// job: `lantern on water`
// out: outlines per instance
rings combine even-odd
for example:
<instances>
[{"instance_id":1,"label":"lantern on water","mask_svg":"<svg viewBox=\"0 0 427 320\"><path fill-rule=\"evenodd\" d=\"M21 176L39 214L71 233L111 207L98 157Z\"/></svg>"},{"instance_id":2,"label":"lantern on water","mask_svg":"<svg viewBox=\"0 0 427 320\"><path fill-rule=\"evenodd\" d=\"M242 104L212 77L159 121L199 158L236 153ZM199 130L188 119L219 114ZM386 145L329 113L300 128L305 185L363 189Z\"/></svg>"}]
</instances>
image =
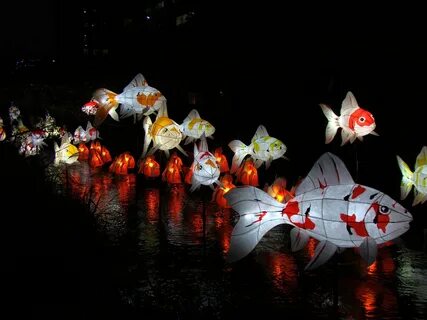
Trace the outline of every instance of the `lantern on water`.
<instances>
[{"instance_id":1,"label":"lantern on water","mask_svg":"<svg viewBox=\"0 0 427 320\"><path fill-rule=\"evenodd\" d=\"M278 201L283 203L288 201L289 199L293 198L294 194L293 190L289 191L286 188L287 183L285 178L280 177L275 179L275 180L271 186L267 186L264 191L268 192L267 193Z\"/></svg>"},{"instance_id":2,"label":"lantern on water","mask_svg":"<svg viewBox=\"0 0 427 320\"><path fill-rule=\"evenodd\" d=\"M215 190L212 197L212 201L215 201L220 208L230 208L230 207L227 201L224 197L225 194L230 190L236 187L233 183L233 179L231 175L230 174L226 174L220 179L221 185L218 185Z\"/></svg>"},{"instance_id":3,"label":"lantern on water","mask_svg":"<svg viewBox=\"0 0 427 320\"><path fill-rule=\"evenodd\" d=\"M144 176L152 178L156 178L156 177L160 176L160 166L153 155L150 155L145 158L140 160L138 173L142 173Z\"/></svg>"},{"instance_id":4,"label":"lantern on water","mask_svg":"<svg viewBox=\"0 0 427 320\"><path fill-rule=\"evenodd\" d=\"M79 155L78 160L88 160L89 156L89 150L87 146L83 143L79 143L78 149L79 151Z\"/></svg>"},{"instance_id":5,"label":"lantern on water","mask_svg":"<svg viewBox=\"0 0 427 320\"><path fill-rule=\"evenodd\" d=\"M101 154L94 148L89 150L89 163L90 167L94 168L99 167L103 165L103 162Z\"/></svg>"},{"instance_id":6,"label":"lantern on water","mask_svg":"<svg viewBox=\"0 0 427 320\"><path fill-rule=\"evenodd\" d=\"M230 171L229 166L227 159L223 153L222 152L222 148L220 147L215 150L214 154L221 173L226 172Z\"/></svg>"},{"instance_id":7,"label":"lantern on water","mask_svg":"<svg viewBox=\"0 0 427 320\"><path fill-rule=\"evenodd\" d=\"M94 149L98 151L98 153L102 154L101 153L102 151L102 147L99 141L97 139L96 141L92 141L90 147L90 149Z\"/></svg>"},{"instance_id":8,"label":"lantern on water","mask_svg":"<svg viewBox=\"0 0 427 320\"><path fill-rule=\"evenodd\" d=\"M182 182L181 171L178 165L177 165L172 161L173 162L169 162L162 174L162 180L167 182L171 184L177 183L181 183Z\"/></svg>"},{"instance_id":9,"label":"lantern on water","mask_svg":"<svg viewBox=\"0 0 427 320\"><path fill-rule=\"evenodd\" d=\"M244 185L258 186L259 185L258 178L258 173L253 161L250 157L249 159L245 161L243 165L239 167L236 173L237 179L236 181Z\"/></svg>"},{"instance_id":10,"label":"lantern on water","mask_svg":"<svg viewBox=\"0 0 427 320\"><path fill-rule=\"evenodd\" d=\"M108 162L112 161L112 158L109 151L105 146L101 146L101 156L104 163L108 163Z\"/></svg>"}]
</instances>

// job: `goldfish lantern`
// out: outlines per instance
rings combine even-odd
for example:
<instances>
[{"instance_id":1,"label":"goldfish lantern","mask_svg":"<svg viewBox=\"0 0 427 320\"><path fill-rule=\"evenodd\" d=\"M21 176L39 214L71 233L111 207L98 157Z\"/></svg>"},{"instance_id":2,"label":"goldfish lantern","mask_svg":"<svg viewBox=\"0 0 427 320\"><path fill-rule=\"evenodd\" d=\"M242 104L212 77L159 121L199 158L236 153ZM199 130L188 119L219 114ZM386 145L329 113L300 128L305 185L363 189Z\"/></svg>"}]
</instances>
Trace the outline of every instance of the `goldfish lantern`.
<instances>
[{"instance_id":1,"label":"goldfish lantern","mask_svg":"<svg viewBox=\"0 0 427 320\"><path fill-rule=\"evenodd\" d=\"M237 179L236 181L244 185L258 186L259 185L258 178L258 173L257 169L254 164L253 160L249 158L244 163L237 171L236 173Z\"/></svg>"},{"instance_id":2,"label":"goldfish lantern","mask_svg":"<svg viewBox=\"0 0 427 320\"><path fill-rule=\"evenodd\" d=\"M120 117L125 118L133 115L134 117L140 119L144 115L149 115L157 111L162 107L166 107L166 98L155 88L148 86L147 82L142 74L138 74L124 89L121 94L117 94L107 89L102 88L97 90L94 94L92 100L96 101L99 107L95 116L95 126L99 126L106 118L109 114L114 120L119 121L119 117L116 111L120 103L121 107L121 112Z\"/></svg>"},{"instance_id":3,"label":"goldfish lantern","mask_svg":"<svg viewBox=\"0 0 427 320\"><path fill-rule=\"evenodd\" d=\"M184 120L181 126L182 132L185 137L186 135L185 144L193 142L198 139L200 139L203 135L206 137L212 137L213 133L215 132L215 128L207 121L201 118L197 110L193 109L189 114Z\"/></svg>"},{"instance_id":4,"label":"goldfish lantern","mask_svg":"<svg viewBox=\"0 0 427 320\"><path fill-rule=\"evenodd\" d=\"M186 153L179 144L182 140L183 136L179 125L174 121L168 117L167 111L165 107L161 107L154 123L153 124L149 116L145 117L143 124L145 134L143 152L141 157L145 157L147 153L149 146L153 140L153 146L148 154L153 154L155 151L160 150L164 151L167 157L169 157L169 150L176 148L181 151L184 155L188 155Z\"/></svg>"},{"instance_id":5,"label":"goldfish lantern","mask_svg":"<svg viewBox=\"0 0 427 320\"><path fill-rule=\"evenodd\" d=\"M145 159L141 159L140 161L138 173L142 173L144 176L152 178L156 178L156 177L160 176L160 166L153 155L149 156L148 155Z\"/></svg>"},{"instance_id":6,"label":"goldfish lantern","mask_svg":"<svg viewBox=\"0 0 427 320\"><path fill-rule=\"evenodd\" d=\"M109 151L105 146L101 146L101 157L103 161L103 163L107 163L113 160L112 159L112 158Z\"/></svg>"},{"instance_id":7,"label":"goldfish lantern","mask_svg":"<svg viewBox=\"0 0 427 320\"><path fill-rule=\"evenodd\" d=\"M99 107L98 103L97 101L92 99L93 100L91 100L83 105L82 110L82 111L88 115L95 115Z\"/></svg>"},{"instance_id":8,"label":"goldfish lantern","mask_svg":"<svg viewBox=\"0 0 427 320\"><path fill-rule=\"evenodd\" d=\"M99 131L94 127L92 125L90 121L87 122L86 132L86 136L88 140L89 141L93 141L100 138Z\"/></svg>"},{"instance_id":9,"label":"goldfish lantern","mask_svg":"<svg viewBox=\"0 0 427 320\"><path fill-rule=\"evenodd\" d=\"M284 155L287 149L286 145L281 141L268 135L266 128L261 124L257 129L249 147L238 140L234 140L229 143L230 149L235 153L232 160L232 167L230 171L231 173L235 173L244 159L248 155L255 160L255 168L259 168L265 161L266 168L268 169L272 161L281 158L286 158Z\"/></svg>"},{"instance_id":10,"label":"goldfish lantern","mask_svg":"<svg viewBox=\"0 0 427 320\"><path fill-rule=\"evenodd\" d=\"M219 184L219 180L218 180L220 173L216 160L213 154L208 151L208 147L206 139L203 135L198 148L196 142L194 145L194 160L192 165L192 169L193 173L191 183L192 185L190 189L191 192L197 189L202 185L210 186L213 190L213 183Z\"/></svg>"},{"instance_id":11,"label":"goldfish lantern","mask_svg":"<svg viewBox=\"0 0 427 320\"><path fill-rule=\"evenodd\" d=\"M220 173L227 172L230 170L229 167L228 162L225 156L222 152L222 148L220 147L216 149L214 153L217 163L220 169Z\"/></svg>"},{"instance_id":12,"label":"goldfish lantern","mask_svg":"<svg viewBox=\"0 0 427 320\"><path fill-rule=\"evenodd\" d=\"M408 165L398 156L397 157L398 164L402 174L401 187L401 200L403 200L407 197L413 186L414 186L414 199L412 205L414 206L420 203L424 203L427 199L427 148L425 145L420 152L416 159L415 168L414 172L412 172Z\"/></svg>"},{"instance_id":13,"label":"goldfish lantern","mask_svg":"<svg viewBox=\"0 0 427 320\"><path fill-rule=\"evenodd\" d=\"M398 237L407 231L412 220L411 214L393 199L381 192L372 188L355 183L343 162L337 157L330 153L325 153L320 157L307 176L296 188L295 197L284 203L279 202L263 191L254 187L243 187L230 190L225 196L228 202L239 215L239 220L233 230L228 260L234 261L242 258L251 252L264 235L272 228L280 224L288 224L294 227L291 231L291 249L295 251L303 248L311 237L319 241L312 258L306 267L306 270L316 268L329 260L336 252L346 248L357 248L363 259L370 265L374 262L376 258L378 245L382 245Z\"/></svg>"},{"instance_id":14,"label":"goldfish lantern","mask_svg":"<svg viewBox=\"0 0 427 320\"><path fill-rule=\"evenodd\" d=\"M74 138L74 144L80 143L84 143L88 141L88 139L87 135L86 130L83 129L82 126L79 126L75 131L73 136Z\"/></svg>"},{"instance_id":15,"label":"goldfish lantern","mask_svg":"<svg viewBox=\"0 0 427 320\"><path fill-rule=\"evenodd\" d=\"M88 160L89 156L89 150L87 146L83 143L79 143L78 149L79 151L79 155L78 160Z\"/></svg>"},{"instance_id":16,"label":"goldfish lantern","mask_svg":"<svg viewBox=\"0 0 427 320\"><path fill-rule=\"evenodd\" d=\"M326 129L326 136L325 143L327 144L332 141L337 132L338 128L341 128L342 143L341 146L348 142L353 143L357 137L361 142L364 136L369 134L378 135L374 130L376 126L375 120L372 114L368 111L360 108L354 96L351 92L348 92L342 103L340 114L340 116L337 116L330 107L324 104L319 104L328 121Z\"/></svg>"},{"instance_id":17,"label":"goldfish lantern","mask_svg":"<svg viewBox=\"0 0 427 320\"><path fill-rule=\"evenodd\" d=\"M94 168L102 166L104 164L102 158L101 154L94 148L92 150L92 147L89 151L89 161L88 159L89 165L90 167Z\"/></svg>"},{"instance_id":18,"label":"goldfish lantern","mask_svg":"<svg viewBox=\"0 0 427 320\"><path fill-rule=\"evenodd\" d=\"M79 150L75 146L70 143L71 139L71 137L67 134L66 134L62 137L61 141L61 145L58 147L57 143L55 141L54 145L55 157L54 164L57 165L60 163L63 163L70 164L75 162L78 161L79 155Z\"/></svg>"},{"instance_id":19,"label":"goldfish lantern","mask_svg":"<svg viewBox=\"0 0 427 320\"><path fill-rule=\"evenodd\" d=\"M102 150L102 147L99 141L92 141L90 145L90 149L94 149L99 153L101 154Z\"/></svg>"},{"instance_id":20,"label":"goldfish lantern","mask_svg":"<svg viewBox=\"0 0 427 320\"><path fill-rule=\"evenodd\" d=\"M226 174L220 180L221 184L217 186L214 192L212 197L212 201L215 201L220 208L230 208L230 207L227 201L224 197L225 194L230 190L236 187L233 183L233 179L231 175L230 174Z\"/></svg>"},{"instance_id":21,"label":"goldfish lantern","mask_svg":"<svg viewBox=\"0 0 427 320\"><path fill-rule=\"evenodd\" d=\"M291 191L289 191L285 188L287 183L285 178L278 177L280 178L276 178L272 185L267 187L265 191L272 197L276 199L277 201L282 202L286 202L294 196L291 189Z\"/></svg>"}]
</instances>

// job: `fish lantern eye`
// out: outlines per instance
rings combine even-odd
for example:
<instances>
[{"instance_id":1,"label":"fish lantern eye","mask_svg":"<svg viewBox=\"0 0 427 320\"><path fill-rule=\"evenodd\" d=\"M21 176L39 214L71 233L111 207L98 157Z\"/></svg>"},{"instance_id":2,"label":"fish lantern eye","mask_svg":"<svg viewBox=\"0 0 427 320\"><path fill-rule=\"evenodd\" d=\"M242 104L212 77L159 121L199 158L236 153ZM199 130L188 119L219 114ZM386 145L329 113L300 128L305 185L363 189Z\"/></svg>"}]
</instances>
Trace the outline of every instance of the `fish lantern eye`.
<instances>
[{"instance_id":1,"label":"fish lantern eye","mask_svg":"<svg viewBox=\"0 0 427 320\"><path fill-rule=\"evenodd\" d=\"M386 214L390 213L390 209L386 206L380 206L380 213L382 214Z\"/></svg>"},{"instance_id":2,"label":"fish lantern eye","mask_svg":"<svg viewBox=\"0 0 427 320\"><path fill-rule=\"evenodd\" d=\"M203 169L201 168L203 168L201 164L199 164L197 168L198 168L199 171Z\"/></svg>"},{"instance_id":3,"label":"fish lantern eye","mask_svg":"<svg viewBox=\"0 0 427 320\"><path fill-rule=\"evenodd\" d=\"M364 118L363 116L359 118L359 120L361 123L365 122L366 118L365 120L365 116Z\"/></svg>"}]
</instances>

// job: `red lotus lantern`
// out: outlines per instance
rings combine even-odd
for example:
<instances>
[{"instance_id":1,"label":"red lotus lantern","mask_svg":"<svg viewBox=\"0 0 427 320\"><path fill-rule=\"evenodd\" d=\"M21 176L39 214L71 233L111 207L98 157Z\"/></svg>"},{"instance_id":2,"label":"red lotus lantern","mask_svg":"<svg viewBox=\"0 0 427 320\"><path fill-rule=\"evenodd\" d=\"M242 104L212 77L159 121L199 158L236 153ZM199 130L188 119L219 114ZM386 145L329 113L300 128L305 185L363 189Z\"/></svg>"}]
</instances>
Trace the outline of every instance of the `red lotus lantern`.
<instances>
[{"instance_id":1,"label":"red lotus lantern","mask_svg":"<svg viewBox=\"0 0 427 320\"><path fill-rule=\"evenodd\" d=\"M276 178L272 185L265 188L267 193L278 201L283 203L294 197L294 193L292 189L289 192L286 188L287 183L285 178L278 177L280 178Z\"/></svg>"},{"instance_id":2,"label":"red lotus lantern","mask_svg":"<svg viewBox=\"0 0 427 320\"><path fill-rule=\"evenodd\" d=\"M177 166L173 161L169 161L167 166L163 172L162 175L162 180L167 182L168 183L172 184L176 183L180 183L182 182L181 171L178 164Z\"/></svg>"},{"instance_id":3,"label":"red lotus lantern","mask_svg":"<svg viewBox=\"0 0 427 320\"><path fill-rule=\"evenodd\" d=\"M213 194L212 201L215 201L220 208L230 208L224 196L229 190L236 187L233 183L233 179L231 175L227 174L222 177L220 181L222 186L217 186Z\"/></svg>"},{"instance_id":4,"label":"red lotus lantern","mask_svg":"<svg viewBox=\"0 0 427 320\"><path fill-rule=\"evenodd\" d=\"M87 146L83 143L80 143L78 146L79 155L78 160L88 160L89 156L89 150Z\"/></svg>"},{"instance_id":5,"label":"red lotus lantern","mask_svg":"<svg viewBox=\"0 0 427 320\"><path fill-rule=\"evenodd\" d=\"M102 154L101 153L102 151L102 147L99 141L95 140L97 141L92 141L90 147L91 150L94 149L98 151L98 153Z\"/></svg>"},{"instance_id":6,"label":"red lotus lantern","mask_svg":"<svg viewBox=\"0 0 427 320\"><path fill-rule=\"evenodd\" d=\"M258 186L259 185L258 178L258 173L253 161L250 157L248 160L246 160L242 166L238 168L237 173L236 172L237 180L235 181L239 182L244 185Z\"/></svg>"},{"instance_id":7,"label":"red lotus lantern","mask_svg":"<svg viewBox=\"0 0 427 320\"><path fill-rule=\"evenodd\" d=\"M116 174L126 174L128 173L128 169L131 169L135 167L135 161L133 157L129 152L124 152L126 153L121 154L115 158L112 164L111 164L108 171Z\"/></svg>"},{"instance_id":8,"label":"red lotus lantern","mask_svg":"<svg viewBox=\"0 0 427 320\"><path fill-rule=\"evenodd\" d=\"M214 154L219 167L221 173L226 172L230 171L229 167L228 162L225 156L222 152L222 148L220 147L215 150Z\"/></svg>"},{"instance_id":9,"label":"red lotus lantern","mask_svg":"<svg viewBox=\"0 0 427 320\"><path fill-rule=\"evenodd\" d=\"M90 149L89 156L89 163L90 167L94 168L102 166L103 164L102 158L100 153L95 149Z\"/></svg>"},{"instance_id":10,"label":"red lotus lantern","mask_svg":"<svg viewBox=\"0 0 427 320\"><path fill-rule=\"evenodd\" d=\"M112 161L112 158L109 151L105 146L101 146L101 156L104 163L108 163L108 162Z\"/></svg>"},{"instance_id":11,"label":"red lotus lantern","mask_svg":"<svg viewBox=\"0 0 427 320\"><path fill-rule=\"evenodd\" d=\"M154 155L150 155L143 159L140 160L138 173L142 173L144 176L152 178L156 178L156 177L160 176L160 167L159 163L155 160Z\"/></svg>"}]
</instances>

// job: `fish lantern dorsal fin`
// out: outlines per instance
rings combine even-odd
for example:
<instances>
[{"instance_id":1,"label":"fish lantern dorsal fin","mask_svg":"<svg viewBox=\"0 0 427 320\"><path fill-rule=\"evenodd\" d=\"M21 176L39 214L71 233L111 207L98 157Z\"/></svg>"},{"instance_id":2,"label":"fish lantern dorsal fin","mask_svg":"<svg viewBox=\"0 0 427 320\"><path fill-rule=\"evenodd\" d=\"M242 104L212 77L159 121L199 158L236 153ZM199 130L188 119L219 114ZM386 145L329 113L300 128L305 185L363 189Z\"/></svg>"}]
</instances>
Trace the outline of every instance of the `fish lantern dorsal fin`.
<instances>
[{"instance_id":1,"label":"fish lantern dorsal fin","mask_svg":"<svg viewBox=\"0 0 427 320\"><path fill-rule=\"evenodd\" d=\"M418 155L416 159L415 168L415 170L420 167L426 165L427 165L427 147L425 146L424 146Z\"/></svg>"},{"instance_id":2,"label":"fish lantern dorsal fin","mask_svg":"<svg viewBox=\"0 0 427 320\"><path fill-rule=\"evenodd\" d=\"M147 82L144 77L141 73L138 73L132 80L123 90L124 91L126 91L133 88L140 87L144 87L148 85Z\"/></svg>"},{"instance_id":3,"label":"fish lantern dorsal fin","mask_svg":"<svg viewBox=\"0 0 427 320\"><path fill-rule=\"evenodd\" d=\"M340 112L341 116L351 114L355 109L360 108L358 105L357 101L353 94L349 91L346 96L342 103L341 111Z\"/></svg>"},{"instance_id":4,"label":"fish lantern dorsal fin","mask_svg":"<svg viewBox=\"0 0 427 320\"><path fill-rule=\"evenodd\" d=\"M342 160L333 154L328 152L322 155L316 162L308 174L297 188L296 191L296 195L298 195L309 191L315 189L333 185L355 184L348 170Z\"/></svg>"},{"instance_id":5,"label":"fish lantern dorsal fin","mask_svg":"<svg viewBox=\"0 0 427 320\"><path fill-rule=\"evenodd\" d=\"M191 120L200 118L200 116L197 110L196 109L192 109L194 110L191 110L187 117L184 119L183 123L190 122Z\"/></svg>"},{"instance_id":6,"label":"fish lantern dorsal fin","mask_svg":"<svg viewBox=\"0 0 427 320\"><path fill-rule=\"evenodd\" d=\"M254 136L251 141L253 142L260 138L268 136L268 133L266 129L263 125L260 125L257 129L257 130Z\"/></svg>"}]
</instances>

